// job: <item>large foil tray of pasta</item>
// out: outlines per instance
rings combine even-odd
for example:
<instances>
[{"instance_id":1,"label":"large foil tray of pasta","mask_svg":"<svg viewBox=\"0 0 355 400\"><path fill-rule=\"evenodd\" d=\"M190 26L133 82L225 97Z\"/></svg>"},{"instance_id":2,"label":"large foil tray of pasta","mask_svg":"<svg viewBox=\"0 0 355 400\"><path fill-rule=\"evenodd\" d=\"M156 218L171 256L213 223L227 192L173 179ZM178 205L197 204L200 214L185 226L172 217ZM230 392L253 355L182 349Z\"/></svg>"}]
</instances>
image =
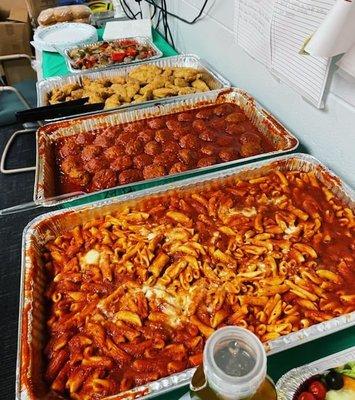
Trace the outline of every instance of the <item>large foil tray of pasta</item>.
<instances>
[{"instance_id":1,"label":"large foil tray of pasta","mask_svg":"<svg viewBox=\"0 0 355 400\"><path fill-rule=\"evenodd\" d=\"M309 155L295 154L196 177L120 197L42 215L33 220L24 231L20 307L17 388L17 399L126 399L161 394L188 383L195 368L201 361L205 339L221 326L236 325L252 330L263 342L270 355L346 328L355 324L354 214L354 192L317 160Z\"/></svg>"},{"instance_id":2,"label":"large foil tray of pasta","mask_svg":"<svg viewBox=\"0 0 355 400\"><path fill-rule=\"evenodd\" d=\"M167 102L159 106L107 112L100 114L70 119L65 121L53 122L42 127L37 132L37 159L34 201L44 205L63 202L72 199L69 193L80 193L79 196L87 196L94 192L103 192L113 189L125 192L135 190L144 182L152 185L169 177L181 177L197 172L201 173L219 167L225 167L267 156L279 155L294 150L299 144L298 140L266 111L245 91L233 87L194 95L184 100ZM65 200L59 198L63 195L67 195Z\"/></svg>"},{"instance_id":3,"label":"large foil tray of pasta","mask_svg":"<svg viewBox=\"0 0 355 400\"><path fill-rule=\"evenodd\" d=\"M140 104L151 105L172 98L179 100L191 94L208 90L215 90L230 86L230 83L206 62L196 55L190 54L183 54L150 61L141 62L139 67L134 65L93 72L82 72L65 77L54 77L37 82L37 103L38 107L50 105L81 98L88 97L88 104L105 102L105 109L122 107L126 108L130 105Z\"/></svg>"}]
</instances>

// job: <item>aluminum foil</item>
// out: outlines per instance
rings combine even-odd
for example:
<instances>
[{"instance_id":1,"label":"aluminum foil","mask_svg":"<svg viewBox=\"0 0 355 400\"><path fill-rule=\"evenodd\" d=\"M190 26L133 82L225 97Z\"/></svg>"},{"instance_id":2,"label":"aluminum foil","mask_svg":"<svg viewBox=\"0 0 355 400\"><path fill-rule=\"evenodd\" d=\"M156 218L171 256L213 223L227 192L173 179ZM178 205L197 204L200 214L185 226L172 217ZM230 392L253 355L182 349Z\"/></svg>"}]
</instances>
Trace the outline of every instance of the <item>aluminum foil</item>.
<instances>
[{"instance_id":1,"label":"aluminum foil","mask_svg":"<svg viewBox=\"0 0 355 400\"><path fill-rule=\"evenodd\" d=\"M60 137L73 135L101 128L134 121L156 116L166 115L185 110L197 108L203 106L228 102L236 104L241 107L252 122L273 144L276 149L274 151L240 159L191 170L144 181L148 183L160 181L165 178L170 178L178 176L186 176L198 172L204 172L213 169L235 165L268 156L278 155L295 150L299 144L298 140L272 116L266 111L247 93L239 89L232 88L196 94L180 101L172 100L157 106L142 108L138 106L125 111L107 111L103 113L71 119L69 120L51 123L39 128L37 132L37 152L36 175L34 191L34 202L46 204L46 200L55 198L57 194L55 190L55 173L56 167L51 143ZM122 189L132 189L143 183L141 181L115 187ZM73 200L74 197L50 202L50 206ZM111 188L94 193L108 192ZM80 197L93 195L93 193L80 195Z\"/></svg>"},{"instance_id":2,"label":"aluminum foil","mask_svg":"<svg viewBox=\"0 0 355 400\"><path fill-rule=\"evenodd\" d=\"M16 389L16 398L23 400L37 400L38 396L33 391L41 391L41 399L64 399L57 395L49 392L42 378L43 364L42 350L45 344L45 331L46 327L44 301L43 293L46 285L44 266L41 261L41 247L48 241L77 225L119 210L125 207L134 205L137 201L171 191L208 187L215 181L221 182L233 176L237 176L243 180L256 178L276 170L284 171L291 171L296 170L306 172L313 171L317 177L323 184L349 207L355 210L355 192L316 159L311 156L303 154L294 154L212 173L157 187L115 198L111 198L94 203L47 213L36 218L28 224L23 233L22 252L21 281ZM355 325L355 311L284 336L278 339L267 342L265 346L268 354L273 354L349 327ZM139 397L150 398L167 392L189 383L194 369L184 371L145 385L135 389L115 396L111 396L110 399L131 399Z\"/></svg>"},{"instance_id":3,"label":"aluminum foil","mask_svg":"<svg viewBox=\"0 0 355 400\"><path fill-rule=\"evenodd\" d=\"M311 363L291 370L282 376L277 383L276 387L278 395L278 400L293 400L295 395L302 384L307 380L313 376L324 373L330 369L334 368L355 360L355 346L351 348L334 354Z\"/></svg>"},{"instance_id":4,"label":"aluminum foil","mask_svg":"<svg viewBox=\"0 0 355 400\"><path fill-rule=\"evenodd\" d=\"M127 75L132 69L136 68L136 64L129 66L122 66L118 68L111 67L111 69L102 71L90 72L81 71L80 73L66 77L53 77L36 83L37 91L37 106L39 107L48 105L48 93L55 88L60 88L67 84L82 84L82 78L85 77L92 79L110 78ZM224 87L229 87L230 83L218 73L208 64L197 56L187 54L163 58L153 61L142 62L141 64L146 64L155 65L162 68L171 67L190 67L200 70L204 78L212 90L220 89ZM149 105L160 103L159 104L170 98L166 98L159 100L151 100L140 104ZM189 95L183 95L174 97L175 100L180 100ZM132 106L122 106L118 108L128 108Z\"/></svg>"},{"instance_id":5,"label":"aluminum foil","mask_svg":"<svg viewBox=\"0 0 355 400\"><path fill-rule=\"evenodd\" d=\"M155 54L143 60L134 60L126 62L122 62L118 64L112 64L105 66L98 67L94 67L90 69L86 69L85 71L93 71L104 70L116 66L118 67L128 65L141 63L142 61L151 60L157 59L162 57L163 53L158 49L151 39L147 37L131 37L129 38L121 39L104 41L100 41L88 44L89 45L83 45L71 47L64 50L64 54L68 70L72 73L79 73L83 71L80 69L75 69L71 63L72 60L69 55L69 52L76 49L89 49L104 42L109 42L107 43L114 42L124 40L134 40L140 45L148 46L152 48L155 52Z\"/></svg>"}]
</instances>

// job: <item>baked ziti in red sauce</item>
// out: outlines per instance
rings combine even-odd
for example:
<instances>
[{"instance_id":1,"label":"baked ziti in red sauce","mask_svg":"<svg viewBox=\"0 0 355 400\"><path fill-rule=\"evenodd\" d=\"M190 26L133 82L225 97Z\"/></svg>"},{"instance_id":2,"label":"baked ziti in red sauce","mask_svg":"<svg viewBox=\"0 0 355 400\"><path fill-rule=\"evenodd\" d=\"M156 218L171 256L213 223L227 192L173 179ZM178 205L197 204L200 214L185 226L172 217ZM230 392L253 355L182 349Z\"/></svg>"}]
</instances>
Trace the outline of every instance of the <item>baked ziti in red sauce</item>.
<instances>
[{"instance_id":1,"label":"baked ziti in red sauce","mask_svg":"<svg viewBox=\"0 0 355 400\"><path fill-rule=\"evenodd\" d=\"M47 320L48 342L44 351L47 361L46 379L51 389L60 394L78 400L98 399L124 391L200 364L205 341L216 329L228 325L236 325L249 329L265 342L355 310L354 212L321 183L312 172L281 172L276 170L264 176L243 181L233 177L206 186L171 192L121 205L120 211L94 219L54 238L45 245L43 260L48 280L46 295L48 302Z\"/></svg>"}]
</instances>

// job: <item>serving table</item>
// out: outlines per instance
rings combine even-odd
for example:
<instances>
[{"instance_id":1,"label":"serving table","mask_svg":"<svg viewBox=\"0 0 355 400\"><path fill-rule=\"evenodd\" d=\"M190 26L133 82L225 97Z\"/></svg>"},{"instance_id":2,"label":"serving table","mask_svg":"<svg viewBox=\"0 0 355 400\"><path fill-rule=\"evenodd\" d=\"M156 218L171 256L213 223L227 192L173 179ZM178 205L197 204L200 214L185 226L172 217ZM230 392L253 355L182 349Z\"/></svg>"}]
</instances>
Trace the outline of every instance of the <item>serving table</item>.
<instances>
[{"instance_id":1,"label":"serving table","mask_svg":"<svg viewBox=\"0 0 355 400\"><path fill-rule=\"evenodd\" d=\"M18 307L21 248L21 235L26 224L36 216L47 211L46 209L39 209L3 217L0 226L0 260L1 264L0 277L1 281L0 292L3 328L1 344L1 370L2 384L0 388L0 398L4 400L14 399L16 358ZM288 370L345 349L355 345L355 326L325 337L268 357L268 372L275 382ZM33 173L12 175L0 175L0 203L5 207L31 200L33 188ZM64 76L69 74L63 57L59 54L44 52L38 55L38 76L45 78L56 76ZM34 164L35 144L33 138L27 137L21 146L15 143L12 153L12 158L16 158L16 163ZM153 36L154 43L161 49L165 57L178 54L163 38L160 34L154 31ZM176 400L186 392L186 386L157 399L167 399ZM3 146L14 127L10 128L0 128L0 146ZM81 200L72 201L70 205L78 204L103 198L101 193ZM122 190L117 189L104 193L105 197L122 194ZM170 182L173 178L164 178L160 183ZM102 36L102 30L98 30L99 36ZM148 187L144 183L140 187Z\"/></svg>"}]
</instances>

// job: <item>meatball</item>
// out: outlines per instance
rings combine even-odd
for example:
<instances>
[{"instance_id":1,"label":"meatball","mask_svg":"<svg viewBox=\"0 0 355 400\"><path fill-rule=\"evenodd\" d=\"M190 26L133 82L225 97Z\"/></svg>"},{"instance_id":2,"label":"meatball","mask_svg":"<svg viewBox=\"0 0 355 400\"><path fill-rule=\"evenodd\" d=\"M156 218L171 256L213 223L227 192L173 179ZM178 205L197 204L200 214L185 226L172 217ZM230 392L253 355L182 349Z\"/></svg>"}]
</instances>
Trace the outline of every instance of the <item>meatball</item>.
<instances>
[{"instance_id":1,"label":"meatball","mask_svg":"<svg viewBox=\"0 0 355 400\"><path fill-rule=\"evenodd\" d=\"M155 134L155 139L157 142L164 143L173 139L173 137L170 131L166 129L159 129L161 130L157 130Z\"/></svg>"},{"instance_id":2,"label":"meatball","mask_svg":"<svg viewBox=\"0 0 355 400\"><path fill-rule=\"evenodd\" d=\"M219 153L219 156L221 160L227 162L235 159L236 157L236 151L228 148L224 148L226 149L221 149Z\"/></svg>"},{"instance_id":3,"label":"meatball","mask_svg":"<svg viewBox=\"0 0 355 400\"><path fill-rule=\"evenodd\" d=\"M244 157L249 157L254 155L259 154L262 152L262 147L259 143L253 142L249 142L242 144L240 151L241 156Z\"/></svg>"},{"instance_id":4,"label":"meatball","mask_svg":"<svg viewBox=\"0 0 355 400\"><path fill-rule=\"evenodd\" d=\"M188 166L185 164L181 162L176 162L178 163L173 164L169 171L169 175L170 174L180 173L188 170Z\"/></svg>"},{"instance_id":5,"label":"meatball","mask_svg":"<svg viewBox=\"0 0 355 400\"><path fill-rule=\"evenodd\" d=\"M191 150L187 149L181 149L178 154L178 158L184 163L188 165L192 164L195 161L196 157L196 153Z\"/></svg>"},{"instance_id":6,"label":"meatball","mask_svg":"<svg viewBox=\"0 0 355 400\"><path fill-rule=\"evenodd\" d=\"M160 129L165 127L165 119L160 117L161 118L157 117L159 118L153 118L148 120L147 123L148 126L153 129Z\"/></svg>"},{"instance_id":7,"label":"meatball","mask_svg":"<svg viewBox=\"0 0 355 400\"><path fill-rule=\"evenodd\" d=\"M124 146L125 146L128 141L132 139L132 133L128 132L123 132L118 136L116 140L116 144L120 144Z\"/></svg>"},{"instance_id":8,"label":"meatball","mask_svg":"<svg viewBox=\"0 0 355 400\"><path fill-rule=\"evenodd\" d=\"M128 155L136 155L142 153L144 148L143 145L143 143L138 139L130 139L132 140L128 141L125 147L125 150Z\"/></svg>"},{"instance_id":9,"label":"meatball","mask_svg":"<svg viewBox=\"0 0 355 400\"><path fill-rule=\"evenodd\" d=\"M163 153L155 157L154 156L153 163L156 164L164 166L169 164L173 164L176 160L177 156L177 154L170 152L163 152Z\"/></svg>"},{"instance_id":10,"label":"meatball","mask_svg":"<svg viewBox=\"0 0 355 400\"><path fill-rule=\"evenodd\" d=\"M133 165L133 162L131 157L127 155L122 155L118 157L111 163L111 169L118 172L125 170L129 168Z\"/></svg>"},{"instance_id":11,"label":"meatball","mask_svg":"<svg viewBox=\"0 0 355 400\"><path fill-rule=\"evenodd\" d=\"M192 121L194 119L194 115L192 113L186 112L183 112L179 113L177 118L179 122L180 121Z\"/></svg>"},{"instance_id":12,"label":"meatball","mask_svg":"<svg viewBox=\"0 0 355 400\"><path fill-rule=\"evenodd\" d=\"M78 144L76 142L75 138L66 138L65 137L64 142L60 149L60 156L63 158L68 157L68 156L77 154L80 150L80 148Z\"/></svg>"},{"instance_id":13,"label":"meatball","mask_svg":"<svg viewBox=\"0 0 355 400\"><path fill-rule=\"evenodd\" d=\"M228 104L223 104L219 106L216 107L213 112L218 116L222 116L226 115L230 113L235 109L233 105L226 103Z\"/></svg>"},{"instance_id":14,"label":"meatball","mask_svg":"<svg viewBox=\"0 0 355 400\"><path fill-rule=\"evenodd\" d=\"M170 141L171 142L164 143L163 148L165 152L170 152L176 154L180 151L180 147L176 142Z\"/></svg>"},{"instance_id":15,"label":"meatball","mask_svg":"<svg viewBox=\"0 0 355 400\"><path fill-rule=\"evenodd\" d=\"M117 181L117 178L115 172L110 169L104 169L95 173L92 179L92 189L95 190L100 190L110 188L115 186Z\"/></svg>"},{"instance_id":16,"label":"meatball","mask_svg":"<svg viewBox=\"0 0 355 400\"><path fill-rule=\"evenodd\" d=\"M230 135L239 135L239 134L244 132L244 130L241 124L229 123L226 127L225 131Z\"/></svg>"},{"instance_id":17,"label":"meatball","mask_svg":"<svg viewBox=\"0 0 355 400\"><path fill-rule=\"evenodd\" d=\"M209 119L213 114L213 109L209 108L205 108L196 113L195 117L199 119Z\"/></svg>"},{"instance_id":18,"label":"meatball","mask_svg":"<svg viewBox=\"0 0 355 400\"><path fill-rule=\"evenodd\" d=\"M245 121L247 118L245 114L241 112L234 112L226 116L226 121L228 122L235 123L239 123Z\"/></svg>"},{"instance_id":19,"label":"meatball","mask_svg":"<svg viewBox=\"0 0 355 400\"><path fill-rule=\"evenodd\" d=\"M142 169L146 166L151 164L153 160L151 156L147 154L141 154L137 156L133 159L134 166L138 169L140 170Z\"/></svg>"},{"instance_id":20,"label":"meatball","mask_svg":"<svg viewBox=\"0 0 355 400\"><path fill-rule=\"evenodd\" d=\"M148 128L143 130L138 134L138 138L145 143L150 142L148 141L154 140L155 132L154 130Z\"/></svg>"},{"instance_id":21,"label":"meatball","mask_svg":"<svg viewBox=\"0 0 355 400\"><path fill-rule=\"evenodd\" d=\"M158 165L154 164L152 165L146 166L143 171L143 175L144 179L150 179L163 176L165 175L165 169L162 165Z\"/></svg>"},{"instance_id":22,"label":"meatball","mask_svg":"<svg viewBox=\"0 0 355 400\"><path fill-rule=\"evenodd\" d=\"M110 139L115 140L119 135L122 131L120 127L118 126L113 126L106 128L102 133L102 135Z\"/></svg>"},{"instance_id":23,"label":"meatball","mask_svg":"<svg viewBox=\"0 0 355 400\"><path fill-rule=\"evenodd\" d=\"M200 149L203 154L210 156L214 154L216 150L215 151L215 146L214 146L211 144L203 144L205 145L201 146L201 149Z\"/></svg>"},{"instance_id":24,"label":"meatball","mask_svg":"<svg viewBox=\"0 0 355 400\"><path fill-rule=\"evenodd\" d=\"M102 148L101 146L93 145L87 145L82 151L82 159L85 161L87 161L101 154L102 150Z\"/></svg>"},{"instance_id":25,"label":"meatball","mask_svg":"<svg viewBox=\"0 0 355 400\"><path fill-rule=\"evenodd\" d=\"M105 136L101 134L96 136L93 142L94 145L100 146L106 148L110 147L113 143L113 139L109 137Z\"/></svg>"},{"instance_id":26,"label":"meatball","mask_svg":"<svg viewBox=\"0 0 355 400\"><path fill-rule=\"evenodd\" d=\"M243 144L250 142L259 144L261 143L261 139L256 133L250 132L246 132L241 135L239 141Z\"/></svg>"},{"instance_id":27,"label":"meatball","mask_svg":"<svg viewBox=\"0 0 355 400\"><path fill-rule=\"evenodd\" d=\"M178 121L174 119L168 119L166 123L167 128L172 131L179 130L183 128L183 125Z\"/></svg>"},{"instance_id":28,"label":"meatball","mask_svg":"<svg viewBox=\"0 0 355 400\"><path fill-rule=\"evenodd\" d=\"M224 118L215 118L209 122L209 127L210 125L213 129L220 130L224 130L226 126L226 122Z\"/></svg>"},{"instance_id":29,"label":"meatball","mask_svg":"<svg viewBox=\"0 0 355 400\"><path fill-rule=\"evenodd\" d=\"M69 156L62 162L61 167L62 171L72 180L77 184L84 187L85 186L89 183L90 177L89 175L83 168L79 163L77 159L73 156Z\"/></svg>"},{"instance_id":30,"label":"meatball","mask_svg":"<svg viewBox=\"0 0 355 400\"><path fill-rule=\"evenodd\" d=\"M201 120L195 120L192 124L193 129L197 130L198 131L203 131L207 129L207 126L205 121Z\"/></svg>"},{"instance_id":31,"label":"meatball","mask_svg":"<svg viewBox=\"0 0 355 400\"><path fill-rule=\"evenodd\" d=\"M207 129L203 131L202 131L199 135L200 138L205 141L209 141L211 142L215 140L216 134L211 130Z\"/></svg>"},{"instance_id":32,"label":"meatball","mask_svg":"<svg viewBox=\"0 0 355 400\"><path fill-rule=\"evenodd\" d=\"M142 179L142 174L139 170L135 169L127 169L119 174L119 183L123 185L138 181Z\"/></svg>"},{"instance_id":33,"label":"meatball","mask_svg":"<svg viewBox=\"0 0 355 400\"><path fill-rule=\"evenodd\" d=\"M78 133L80 134L76 135L76 143L79 145L87 145L92 143L94 139L94 135L93 135L90 133Z\"/></svg>"},{"instance_id":34,"label":"meatball","mask_svg":"<svg viewBox=\"0 0 355 400\"><path fill-rule=\"evenodd\" d=\"M172 131L172 136L173 134L174 139L178 140L182 137L190 132L187 128L183 128L183 127L174 131Z\"/></svg>"},{"instance_id":35,"label":"meatball","mask_svg":"<svg viewBox=\"0 0 355 400\"><path fill-rule=\"evenodd\" d=\"M195 149L196 149L199 147L200 143L198 139L195 135L191 134L187 134L180 139L179 143L182 148Z\"/></svg>"},{"instance_id":36,"label":"meatball","mask_svg":"<svg viewBox=\"0 0 355 400\"><path fill-rule=\"evenodd\" d=\"M121 155L125 154L124 147L120 145L113 145L104 151L105 156L110 160L114 160Z\"/></svg>"},{"instance_id":37,"label":"meatball","mask_svg":"<svg viewBox=\"0 0 355 400\"><path fill-rule=\"evenodd\" d=\"M197 164L197 167L205 167L213 165L217 163L217 161L215 157L211 156L209 157L205 157L200 159Z\"/></svg>"},{"instance_id":38,"label":"meatball","mask_svg":"<svg viewBox=\"0 0 355 400\"><path fill-rule=\"evenodd\" d=\"M220 146L231 146L237 142L237 138L232 137L234 136L225 135L217 138L216 143Z\"/></svg>"},{"instance_id":39,"label":"meatball","mask_svg":"<svg viewBox=\"0 0 355 400\"><path fill-rule=\"evenodd\" d=\"M143 121L134 121L136 122L129 123L124 125L123 130L124 128L124 132L132 134L140 131L144 129L145 127L145 122Z\"/></svg>"},{"instance_id":40,"label":"meatball","mask_svg":"<svg viewBox=\"0 0 355 400\"><path fill-rule=\"evenodd\" d=\"M155 141L149 141L144 147L144 152L149 155L156 155L161 153L161 145Z\"/></svg>"},{"instance_id":41,"label":"meatball","mask_svg":"<svg viewBox=\"0 0 355 400\"><path fill-rule=\"evenodd\" d=\"M108 167L108 162L105 158L101 157L95 157L91 159L88 162L84 163L84 169L89 172L92 173L94 173L102 169L104 169Z\"/></svg>"}]
</instances>

